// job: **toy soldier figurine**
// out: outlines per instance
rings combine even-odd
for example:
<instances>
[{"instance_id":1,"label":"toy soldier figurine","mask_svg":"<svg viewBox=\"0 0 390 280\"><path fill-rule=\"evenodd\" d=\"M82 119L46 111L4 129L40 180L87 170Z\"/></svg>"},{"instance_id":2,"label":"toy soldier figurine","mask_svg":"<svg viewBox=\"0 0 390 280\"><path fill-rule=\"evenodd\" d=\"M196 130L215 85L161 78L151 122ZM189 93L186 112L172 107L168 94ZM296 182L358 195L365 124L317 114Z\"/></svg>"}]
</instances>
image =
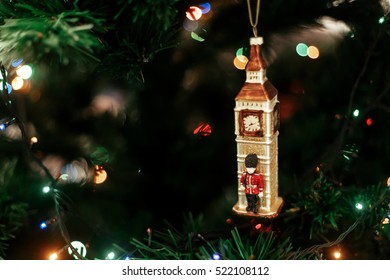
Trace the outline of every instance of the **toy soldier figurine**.
<instances>
[{"instance_id":1,"label":"toy soldier figurine","mask_svg":"<svg viewBox=\"0 0 390 280\"><path fill-rule=\"evenodd\" d=\"M260 198L263 196L263 176L259 173L256 172L256 168L258 163L258 159L256 154L248 154L245 159L245 165L246 169L243 173L240 180L241 185L245 188L245 192L248 206L247 205L246 211L253 211L254 214L258 214Z\"/></svg>"}]
</instances>

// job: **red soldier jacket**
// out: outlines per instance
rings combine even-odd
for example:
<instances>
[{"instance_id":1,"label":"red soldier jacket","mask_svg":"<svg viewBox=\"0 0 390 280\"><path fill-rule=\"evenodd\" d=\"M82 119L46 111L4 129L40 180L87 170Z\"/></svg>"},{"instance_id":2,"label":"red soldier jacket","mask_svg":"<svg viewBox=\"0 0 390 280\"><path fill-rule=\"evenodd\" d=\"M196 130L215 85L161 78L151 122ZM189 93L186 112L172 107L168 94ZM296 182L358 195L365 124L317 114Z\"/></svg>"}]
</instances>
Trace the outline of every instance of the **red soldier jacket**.
<instances>
[{"instance_id":1,"label":"red soldier jacket","mask_svg":"<svg viewBox=\"0 0 390 280\"><path fill-rule=\"evenodd\" d=\"M263 177L261 174L257 173L250 174L246 172L244 172L241 177L240 182L245 188L245 194L254 194L256 195L263 191Z\"/></svg>"}]
</instances>

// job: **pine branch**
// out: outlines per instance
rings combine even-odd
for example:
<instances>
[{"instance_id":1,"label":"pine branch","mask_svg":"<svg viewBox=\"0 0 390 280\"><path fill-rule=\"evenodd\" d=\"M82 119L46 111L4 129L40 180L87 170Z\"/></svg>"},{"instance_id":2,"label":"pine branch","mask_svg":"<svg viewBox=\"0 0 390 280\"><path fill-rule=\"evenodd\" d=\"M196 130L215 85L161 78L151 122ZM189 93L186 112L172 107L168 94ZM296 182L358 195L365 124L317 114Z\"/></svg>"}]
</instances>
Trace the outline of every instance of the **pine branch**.
<instances>
[{"instance_id":1,"label":"pine branch","mask_svg":"<svg viewBox=\"0 0 390 280\"><path fill-rule=\"evenodd\" d=\"M68 64L72 61L86 60L91 59L99 61L94 53L102 49L103 46L94 31L104 23L103 19L95 17L90 11L81 11L76 7L66 11L64 6L50 6L46 9L42 9L40 3L34 1L34 3L26 4L15 4L15 10L21 10L22 12L18 14L12 14L10 8L6 6L0 9L0 13L5 19L4 23L0 28L0 48L2 51L0 57L4 64L8 65L13 60L21 57L30 62L35 63L60 61L63 64Z\"/></svg>"}]
</instances>

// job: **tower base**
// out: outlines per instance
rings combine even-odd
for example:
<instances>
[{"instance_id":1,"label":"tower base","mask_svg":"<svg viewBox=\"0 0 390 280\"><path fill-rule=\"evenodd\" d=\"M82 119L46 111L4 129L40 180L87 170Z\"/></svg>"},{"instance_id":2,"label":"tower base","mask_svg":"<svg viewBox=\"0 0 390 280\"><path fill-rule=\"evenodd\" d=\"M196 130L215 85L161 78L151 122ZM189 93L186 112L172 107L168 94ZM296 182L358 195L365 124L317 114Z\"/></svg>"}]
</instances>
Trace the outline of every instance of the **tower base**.
<instances>
[{"instance_id":1,"label":"tower base","mask_svg":"<svg viewBox=\"0 0 390 280\"><path fill-rule=\"evenodd\" d=\"M241 216L244 216L256 218L267 218L271 219L276 218L281 211L282 208L284 204L282 197L277 197L269 209L263 208L265 207L260 207L259 212L255 214L256 213L246 211L246 205L242 206L238 202L234 205L233 210L234 213Z\"/></svg>"}]
</instances>

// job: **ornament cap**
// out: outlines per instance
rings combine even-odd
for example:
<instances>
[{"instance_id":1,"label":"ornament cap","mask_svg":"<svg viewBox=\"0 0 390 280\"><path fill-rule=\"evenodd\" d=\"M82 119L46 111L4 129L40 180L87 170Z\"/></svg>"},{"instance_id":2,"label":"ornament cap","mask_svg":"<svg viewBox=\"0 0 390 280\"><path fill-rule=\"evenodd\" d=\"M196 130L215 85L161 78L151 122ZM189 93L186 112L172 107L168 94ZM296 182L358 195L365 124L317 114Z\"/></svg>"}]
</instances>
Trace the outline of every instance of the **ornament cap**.
<instances>
[{"instance_id":1,"label":"ornament cap","mask_svg":"<svg viewBox=\"0 0 390 280\"><path fill-rule=\"evenodd\" d=\"M263 38L261 37L251 37L250 40L250 45L262 45L263 43Z\"/></svg>"}]
</instances>

